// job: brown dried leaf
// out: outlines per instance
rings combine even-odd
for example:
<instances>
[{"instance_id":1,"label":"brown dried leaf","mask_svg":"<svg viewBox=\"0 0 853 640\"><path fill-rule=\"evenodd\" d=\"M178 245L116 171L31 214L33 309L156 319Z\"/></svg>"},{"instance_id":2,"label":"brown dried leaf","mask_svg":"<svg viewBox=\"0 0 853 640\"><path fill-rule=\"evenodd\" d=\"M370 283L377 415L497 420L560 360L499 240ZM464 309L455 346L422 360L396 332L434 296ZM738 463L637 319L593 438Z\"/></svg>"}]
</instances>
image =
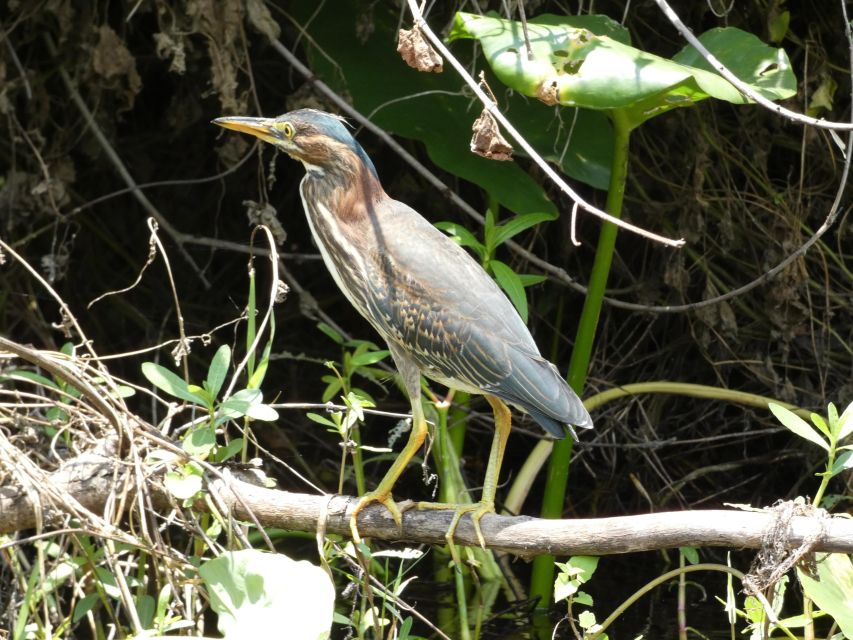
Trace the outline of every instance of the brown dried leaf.
<instances>
[{"instance_id":1,"label":"brown dried leaf","mask_svg":"<svg viewBox=\"0 0 853 640\"><path fill-rule=\"evenodd\" d=\"M165 32L154 33L155 49L156 54L159 58L164 60L171 57L171 62L169 71L182 75L186 72L186 54L183 39L178 36L178 39Z\"/></svg>"},{"instance_id":2,"label":"brown dried leaf","mask_svg":"<svg viewBox=\"0 0 853 640\"><path fill-rule=\"evenodd\" d=\"M240 40L244 11L241 0L187 0L187 16L193 21L192 30L205 34L211 67L211 87L218 97L223 111L227 113L245 113L248 109L248 91L240 91L238 71L246 65Z\"/></svg>"},{"instance_id":3,"label":"brown dried leaf","mask_svg":"<svg viewBox=\"0 0 853 640\"><path fill-rule=\"evenodd\" d=\"M273 19L269 10L262 0L248 0L246 5L249 23L258 31L271 40L276 40L279 38L281 31L280 25Z\"/></svg>"},{"instance_id":4,"label":"brown dried leaf","mask_svg":"<svg viewBox=\"0 0 853 640\"><path fill-rule=\"evenodd\" d=\"M125 96L128 109L132 108L135 98L142 86L142 81L136 69L135 60L126 46L113 29L106 25L102 25L98 30L98 42L94 48L92 62L95 73L108 80L124 78L126 85Z\"/></svg>"},{"instance_id":5,"label":"brown dried leaf","mask_svg":"<svg viewBox=\"0 0 853 640\"><path fill-rule=\"evenodd\" d=\"M503 161L511 160L513 148L503 136L500 131L497 123L491 113L484 109L473 125L473 134L470 146L472 152L483 157L494 160Z\"/></svg>"},{"instance_id":6,"label":"brown dried leaf","mask_svg":"<svg viewBox=\"0 0 853 640\"><path fill-rule=\"evenodd\" d=\"M421 71L439 73L443 71L443 60L427 41L416 24L412 30L399 29L397 50L405 62L411 67Z\"/></svg>"}]
</instances>

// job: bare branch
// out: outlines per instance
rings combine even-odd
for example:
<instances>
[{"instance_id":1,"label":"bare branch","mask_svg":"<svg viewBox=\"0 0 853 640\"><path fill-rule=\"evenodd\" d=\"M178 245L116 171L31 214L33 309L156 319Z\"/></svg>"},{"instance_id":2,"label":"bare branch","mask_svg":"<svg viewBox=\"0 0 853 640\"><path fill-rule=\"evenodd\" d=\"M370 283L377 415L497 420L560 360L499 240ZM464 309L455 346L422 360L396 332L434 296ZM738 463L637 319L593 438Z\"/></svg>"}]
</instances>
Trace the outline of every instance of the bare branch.
<instances>
[{"instance_id":1,"label":"bare branch","mask_svg":"<svg viewBox=\"0 0 853 640\"><path fill-rule=\"evenodd\" d=\"M776 523L773 513L730 510L706 510L591 519L549 520L520 516L487 515L480 521L487 547L522 556L550 553L560 555L606 555L685 546L719 546L737 548L760 548L766 532ZM329 534L349 535L349 516L358 500L347 496L302 494L260 487L241 480L224 470L221 477L210 482L208 488L236 519L247 520L253 515L259 525L309 532L317 532L321 518L325 518L324 529ZM408 543L442 544L453 514L451 510L443 511L410 509L404 513L402 530L398 530L384 506L375 505L364 510L359 519L359 529L365 537ZM105 460L101 466L87 462L85 474L70 476L64 470L52 475L51 487L63 490L96 513L107 500L113 483L101 480L127 472L120 463ZM853 553L853 520L846 518L815 518L800 516L791 518L789 544L795 546L818 535L815 551ZM34 527L37 511L22 488L0 486L0 534ZM458 528L456 538L460 544L477 545L477 537L469 518L464 517ZM168 506L169 499L158 482L148 478L153 503ZM196 507L204 510L206 502L199 500ZM75 466L69 463L63 469Z\"/></svg>"}]
</instances>

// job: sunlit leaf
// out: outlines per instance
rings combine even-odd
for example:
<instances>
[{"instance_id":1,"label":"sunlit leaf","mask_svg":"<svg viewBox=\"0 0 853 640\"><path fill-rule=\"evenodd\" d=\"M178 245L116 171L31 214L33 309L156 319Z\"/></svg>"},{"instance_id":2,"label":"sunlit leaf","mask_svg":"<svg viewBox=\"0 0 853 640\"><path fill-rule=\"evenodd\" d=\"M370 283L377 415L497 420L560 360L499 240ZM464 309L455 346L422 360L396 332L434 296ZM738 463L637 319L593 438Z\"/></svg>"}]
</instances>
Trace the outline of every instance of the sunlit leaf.
<instances>
[{"instance_id":1,"label":"sunlit leaf","mask_svg":"<svg viewBox=\"0 0 853 640\"><path fill-rule=\"evenodd\" d=\"M191 392L190 391L187 384L183 379L164 367L155 363L149 362L144 362L141 367L143 374L149 382L162 391L170 395L194 404L205 406L207 405L205 398Z\"/></svg>"},{"instance_id":2,"label":"sunlit leaf","mask_svg":"<svg viewBox=\"0 0 853 640\"><path fill-rule=\"evenodd\" d=\"M225 380L230 363L231 353L229 345L223 344L218 349L214 355L209 366L206 380L208 389L212 399L216 398Z\"/></svg>"},{"instance_id":3,"label":"sunlit leaf","mask_svg":"<svg viewBox=\"0 0 853 640\"><path fill-rule=\"evenodd\" d=\"M517 216L504 223L501 224L496 227L493 239L494 246L499 246L519 233L531 227L539 224L543 222L554 220L556 216L546 213L531 213Z\"/></svg>"},{"instance_id":4,"label":"sunlit leaf","mask_svg":"<svg viewBox=\"0 0 853 640\"><path fill-rule=\"evenodd\" d=\"M532 58L528 56L521 22L502 19L493 12L487 16L458 12L448 39L473 38L478 40L493 72L509 87L547 103L601 110L619 109L632 127L656 115L712 97L739 104L748 103L748 99L712 69L695 49L687 47L670 60L636 48L583 26L572 15L543 25L535 19L529 21L528 27ZM699 36L702 43L741 79L762 96L772 100L784 99L796 93L796 81L784 50L766 45L753 35L735 28L717 28Z\"/></svg>"},{"instance_id":5,"label":"sunlit leaf","mask_svg":"<svg viewBox=\"0 0 853 640\"><path fill-rule=\"evenodd\" d=\"M775 403L769 403L769 408L774 415L784 426L797 435L816 444L822 448L828 451L829 447L828 443L822 438L818 434L807 422L789 410Z\"/></svg>"},{"instance_id":6,"label":"sunlit leaf","mask_svg":"<svg viewBox=\"0 0 853 640\"><path fill-rule=\"evenodd\" d=\"M325 571L305 560L295 561L282 554L246 549L225 553L201 565L199 572L210 598L210 606L218 616L218 629L227 638L269 638L271 629L286 629L286 638L293 640L319 640L328 637L333 618L335 594L333 583Z\"/></svg>"},{"instance_id":7,"label":"sunlit leaf","mask_svg":"<svg viewBox=\"0 0 853 640\"><path fill-rule=\"evenodd\" d=\"M798 569L797 573L806 595L818 605L820 609L831 615L847 638L853 638L853 563L848 555L836 553L825 554L820 552L816 557L817 572L819 580L815 580Z\"/></svg>"}]
</instances>

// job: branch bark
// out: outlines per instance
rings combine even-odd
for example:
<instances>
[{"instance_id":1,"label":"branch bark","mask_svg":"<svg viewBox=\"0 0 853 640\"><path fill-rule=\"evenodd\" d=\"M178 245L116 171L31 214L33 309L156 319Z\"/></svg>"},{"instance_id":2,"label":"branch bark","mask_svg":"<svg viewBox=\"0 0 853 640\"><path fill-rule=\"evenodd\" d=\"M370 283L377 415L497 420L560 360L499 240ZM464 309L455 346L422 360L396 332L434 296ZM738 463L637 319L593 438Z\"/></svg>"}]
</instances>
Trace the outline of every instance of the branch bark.
<instances>
[{"instance_id":1,"label":"branch bark","mask_svg":"<svg viewBox=\"0 0 853 640\"><path fill-rule=\"evenodd\" d=\"M776 524L773 513L732 510L705 510L590 519L547 520L523 516L486 515L480 522L487 547L521 556L532 556L545 553L560 555L606 555L687 546L712 546L738 548L760 548L765 534ZM218 494L222 504L239 520L250 520L250 511L261 525L310 532L322 529L327 533L349 535L349 514L357 500L347 496L302 494L257 486L236 477L226 469L220 477L209 482L207 489ZM442 544L454 512L410 509L404 513L402 530L398 530L384 506L374 505L364 510L359 518L359 529L364 537L410 543ZM77 465L68 464L51 476L52 487L68 494L96 513L101 511L115 485L116 462L102 458L100 463L89 459ZM793 548L818 534L817 551L853 553L853 520L846 518L818 518L798 516L790 520L788 545ZM26 493L18 487L0 487L0 533L7 533L35 527L36 512ZM477 545L476 534L467 515L459 525L455 538L458 544ZM147 488L156 507L168 508L170 501L160 482L151 482Z\"/></svg>"}]
</instances>

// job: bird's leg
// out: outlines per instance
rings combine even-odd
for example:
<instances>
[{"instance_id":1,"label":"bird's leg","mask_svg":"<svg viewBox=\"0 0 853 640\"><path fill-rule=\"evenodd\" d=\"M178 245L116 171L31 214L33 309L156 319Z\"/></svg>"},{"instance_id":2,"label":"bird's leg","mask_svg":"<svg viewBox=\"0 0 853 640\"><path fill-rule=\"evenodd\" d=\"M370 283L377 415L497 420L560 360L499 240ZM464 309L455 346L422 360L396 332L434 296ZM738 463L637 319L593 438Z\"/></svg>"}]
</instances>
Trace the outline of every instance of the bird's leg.
<instances>
[{"instance_id":1,"label":"bird's leg","mask_svg":"<svg viewBox=\"0 0 853 640\"><path fill-rule=\"evenodd\" d=\"M480 520L486 513L495 513L495 496L497 488L499 474L507 442L511 429L511 413L506 404L496 397L487 395L485 397L493 409L495 421L495 434L493 439L482 491L480 503L465 505L438 503L420 503L417 508L430 509L455 509L455 513L445 537L450 553L457 565L459 560L453 540L454 535L462 516L467 513L471 513L472 520L480 547L485 548L485 542L480 526Z\"/></svg>"},{"instance_id":2,"label":"bird's leg","mask_svg":"<svg viewBox=\"0 0 853 640\"><path fill-rule=\"evenodd\" d=\"M357 544L361 540L357 527L357 516L366 506L377 502L382 504L387 508L398 527L402 528L402 513L393 498L391 493L394 485L408 464L422 446L428 431L427 424L418 399L418 404L413 403L413 419L412 428L407 443L376 488L360 498L351 515L350 522L350 528L353 539Z\"/></svg>"},{"instance_id":3,"label":"bird's leg","mask_svg":"<svg viewBox=\"0 0 853 640\"><path fill-rule=\"evenodd\" d=\"M416 366L394 345L388 344L411 400L412 412L412 426L408 441L376 488L360 498L350 517L350 528L353 540L357 543L362 542L357 527L357 516L366 506L377 502L382 504L387 508L399 529L402 529L402 512L393 499L391 491L408 464L422 446L428 432L427 424L421 404L420 389L420 373Z\"/></svg>"}]
</instances>

